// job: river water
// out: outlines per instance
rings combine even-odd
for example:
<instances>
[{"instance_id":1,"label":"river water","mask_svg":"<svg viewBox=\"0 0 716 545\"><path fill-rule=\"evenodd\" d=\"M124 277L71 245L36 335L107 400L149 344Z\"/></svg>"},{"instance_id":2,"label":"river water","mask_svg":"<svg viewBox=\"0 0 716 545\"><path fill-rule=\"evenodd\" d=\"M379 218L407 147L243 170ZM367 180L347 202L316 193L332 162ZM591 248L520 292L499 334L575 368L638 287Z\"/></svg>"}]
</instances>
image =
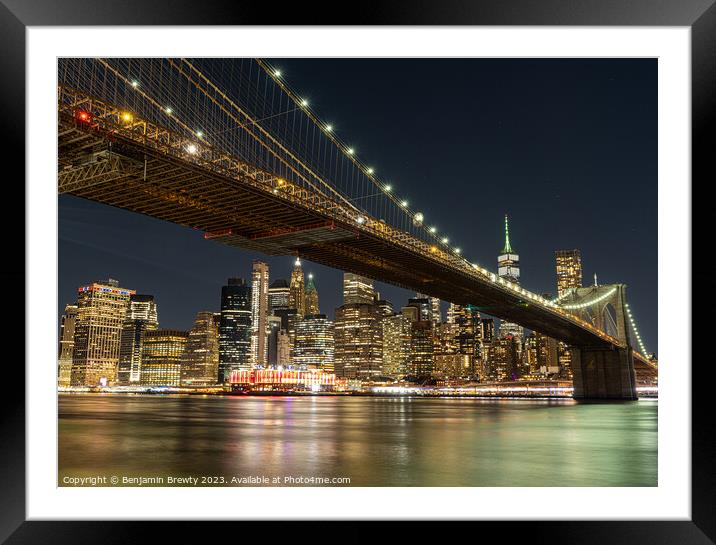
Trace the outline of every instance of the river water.
<instances>
[{"instance_id":1,"label":"river water","mask_svg":"<svg viewBox=\"0 0 716 545\"><path fill-rule=\"evenodd\" d=\"M59 486L112 485L112 476L122 486L238 486L258 485L304 486L657 486L657 401L651 400L617 403L579 403L572 400L537 400L316 396L286 397L84 394L59 396ZM192 477L197 481L180 481Z\"/></svg>"}]
</instances>

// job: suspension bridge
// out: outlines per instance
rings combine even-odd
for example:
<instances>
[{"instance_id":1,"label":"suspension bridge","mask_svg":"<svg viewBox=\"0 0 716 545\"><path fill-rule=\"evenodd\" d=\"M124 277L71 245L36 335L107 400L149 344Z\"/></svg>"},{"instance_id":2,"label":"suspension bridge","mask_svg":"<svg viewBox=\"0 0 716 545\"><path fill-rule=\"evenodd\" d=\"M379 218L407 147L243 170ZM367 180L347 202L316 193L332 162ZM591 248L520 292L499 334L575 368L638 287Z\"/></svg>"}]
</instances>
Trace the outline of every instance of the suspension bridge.
<instances>
[{"instance_id":1,"label":"suspension bridge","mask_svg":"<svg viewBox=\"0 0 716 545\"><path fill-rule=\"evenodd\" d=\"M472 305L493 316L514 322L569 344L572 349L575 397L635 399L635 363L654 373L626 301L624 284L576 289L560 300L549 300L505 279L469 260L419 211L361 160L355 149L338 137L333 125L320 119L305 100L283 80L281 72L262 59L122 59L78 58L58 60L58 191L201 230L207 240L274 255L293 255L462 305ZM637 339L642 352L632 349L632 337Z\"/></svg>"}]
</instances>

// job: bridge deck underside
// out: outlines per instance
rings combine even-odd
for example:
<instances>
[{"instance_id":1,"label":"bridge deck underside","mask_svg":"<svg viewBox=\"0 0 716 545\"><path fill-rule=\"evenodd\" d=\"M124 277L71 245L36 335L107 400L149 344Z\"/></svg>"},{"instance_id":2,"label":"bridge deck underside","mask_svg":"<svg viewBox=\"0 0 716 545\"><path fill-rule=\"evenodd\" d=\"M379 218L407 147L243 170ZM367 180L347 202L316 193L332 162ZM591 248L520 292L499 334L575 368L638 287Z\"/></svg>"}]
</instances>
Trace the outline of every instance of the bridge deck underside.
<instances>
[{"instance_id":1,"label":"bridge deck underside","mask_svg":"<svg viewBox=\"0 0 716 545\"><path fill-rule=\"evenodd\" d=\"M487 281L479 281L465 273L442 265L427 255L377 236L373 236L318 212L230 178L221 176L181 160L154 155L151 149L117 138L112 144L112 151L133 162L131 167L116 171L112 175L61 186L59 191L203 231L209 239L233 246L255 250L274 255L297 255L311 261L365 276L463 305L471 304L488 314L515 322L571 344L607 347L604 340L573 323L529 302L520 300L517 295L507 295ZM86 131L60 118L58 144L60 180L90 154L107 151L109 143L104 136Z\"/></svg>"}]
</instances>

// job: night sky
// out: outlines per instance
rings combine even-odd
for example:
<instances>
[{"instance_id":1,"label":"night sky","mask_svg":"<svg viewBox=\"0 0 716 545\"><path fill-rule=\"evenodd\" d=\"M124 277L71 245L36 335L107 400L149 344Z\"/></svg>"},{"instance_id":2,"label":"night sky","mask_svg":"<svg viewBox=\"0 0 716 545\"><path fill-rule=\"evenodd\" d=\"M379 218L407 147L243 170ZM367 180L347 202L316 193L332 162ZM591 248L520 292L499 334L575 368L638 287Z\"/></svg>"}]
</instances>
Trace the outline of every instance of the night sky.
<instances>
[{"instance_id":1,"label":"night sky","mask_svg":"<svg viewBox=\"0 0 716 545\"><path fill-rule=\"evenodd\" d=\"M582 251L585 284L591 284L596 271L600 283L622 282L628 284L628 297L648 351L657 351L657 61L653 59L435 59L273 59L286 81L310 101L311 107L386 180L449 237L469 260L496 271L496 258L503 245L503 215L509 213L512 248L520 254L522 284L532 292L556 293L554 250L578 248ZM189 329L198 310L219 310L220 289L228 276L250 277L253 258L269 262L271 280L290 277L293 257L269 257L204 240L201 232L69 196L59 197L59 314L67 303L76 301L76 287L96 279L117 278L121 286L156 296L161 327ZM322 311L331 317L341 302L342 272L304 261L304 273L313 272ZM399 309L412 293L377 282L377 289Z\"/></svg>"}]
</instances>

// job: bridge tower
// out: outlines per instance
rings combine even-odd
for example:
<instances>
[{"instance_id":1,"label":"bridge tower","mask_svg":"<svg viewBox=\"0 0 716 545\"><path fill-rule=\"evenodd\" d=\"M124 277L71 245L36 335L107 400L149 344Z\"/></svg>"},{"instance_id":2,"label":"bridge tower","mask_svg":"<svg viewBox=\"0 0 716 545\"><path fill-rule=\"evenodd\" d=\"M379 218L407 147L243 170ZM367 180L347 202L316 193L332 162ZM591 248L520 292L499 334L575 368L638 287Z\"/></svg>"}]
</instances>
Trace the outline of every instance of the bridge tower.
<instances>
[{"instance_id":1,"label":"bridge tower","mask_svg":"<svg viewBox=\"0 0 716 545\"><path fill-rule=\"evenodd\" d=\"M629 334L626 305L625 284L610 284L570 289L559 302L561 307L568 310L619 340L625 348L616 347L606 348L602 346L571 346L574 390L574 399L637 399L633 352Z\"/></svg>"}]
</instances>

